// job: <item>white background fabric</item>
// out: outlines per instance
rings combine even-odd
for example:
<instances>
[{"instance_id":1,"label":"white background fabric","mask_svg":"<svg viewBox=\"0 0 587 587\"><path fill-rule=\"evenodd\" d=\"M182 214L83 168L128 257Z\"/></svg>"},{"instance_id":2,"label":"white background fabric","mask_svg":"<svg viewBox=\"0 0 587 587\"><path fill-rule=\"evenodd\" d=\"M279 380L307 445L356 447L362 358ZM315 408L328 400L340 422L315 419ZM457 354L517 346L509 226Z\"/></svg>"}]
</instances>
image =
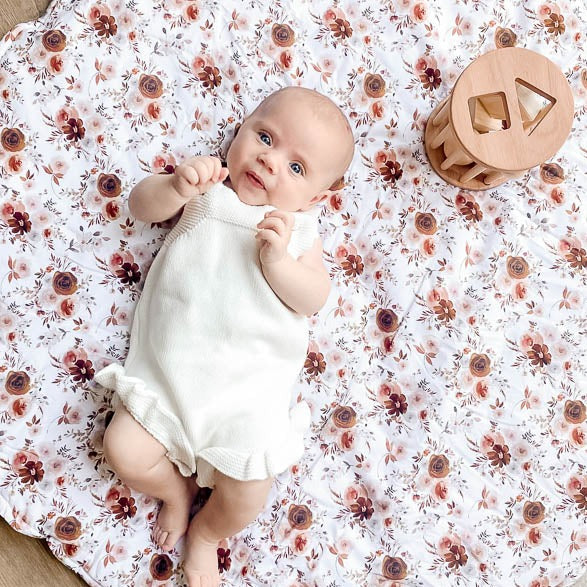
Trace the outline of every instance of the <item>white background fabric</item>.
<instances>
[{"instance_id":1,"label":"white background fabric","mask_svg":"<svg viewBox=\"0 0 587 587\"><path fill-rule=\"evenodd\" d=\"M586 14L581 0L544 4L535 1L461 2L237 2L56 1L40 21L18 26L0 44L1 237L0 514L22 532L47 537L56 555L96 586L184 584L180 567L183 543L169 555L157 552L149 537L158 503L119 485L104 463L100 445L110 400L92 380L95 370L127 354L130 318L152 259L169 227L138 223L128 215L127 194L138 179L190 155L226 149L236 123L270 92L286 84L304 84L330 95L350 116L358 151L347 179L351 187L326 203L319 221L334 287L325 308L313 320L309 355L295 393L311 405L313 421L302 460L277 480L265 512L240 535L223 544L225 585L333 586L376 585L540 586L569 585L587 568L585 439L587 231L585 216ZM518 45L541 52L559 65L573 88L576 110L572 135L550 163L490 192L461 192L438 179L426 161L422 141L424 122L468 62L497 45Z\"/></svg>"}]
</instances>

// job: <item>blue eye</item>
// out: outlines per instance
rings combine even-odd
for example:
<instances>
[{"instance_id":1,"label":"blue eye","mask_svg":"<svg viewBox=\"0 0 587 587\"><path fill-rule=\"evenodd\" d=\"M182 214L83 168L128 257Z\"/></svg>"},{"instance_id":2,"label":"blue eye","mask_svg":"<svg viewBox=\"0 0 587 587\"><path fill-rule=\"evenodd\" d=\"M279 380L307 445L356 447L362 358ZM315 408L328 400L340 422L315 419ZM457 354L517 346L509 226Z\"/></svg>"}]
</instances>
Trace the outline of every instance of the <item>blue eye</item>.
<instances>
[{"instance_id":1,"label":"blue eye","mask_svg":"<svg viewBox=\"0 0 587 587\"><path fill-rule=\"evenodd\" d=\"M267 133L262 132L258 132L260 140L269 146L270 146L271 142L271 138L270 137ZM267 141L264 140L264 138L267 138Z\"/></svg>"},{"instance_id":2,"label":"blue eye","mask_svg":"<svg viewBox=\"0 0 587 587\"><path fill-rule=\"evenodd\" d=\"M292 163L291 162L290 167L295 174L303 174L303 170L302 166L298 163Z\"/></svg>"}]
</instances>

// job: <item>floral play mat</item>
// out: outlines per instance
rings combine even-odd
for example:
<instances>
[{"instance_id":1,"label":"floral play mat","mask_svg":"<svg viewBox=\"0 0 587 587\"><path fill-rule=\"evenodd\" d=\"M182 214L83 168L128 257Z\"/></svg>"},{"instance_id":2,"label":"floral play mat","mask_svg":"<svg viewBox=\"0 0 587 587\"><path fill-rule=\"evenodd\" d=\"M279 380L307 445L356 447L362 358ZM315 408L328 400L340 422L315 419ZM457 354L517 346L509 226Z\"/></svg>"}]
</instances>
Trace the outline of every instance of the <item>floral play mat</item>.
<instances>
[{"instance_id":1,"label":"floral play mat","mask_svg":"<svg viewBox=\"0 0 587 587\"><path fill-rule=\"evenodd\" d=\"M305 85L327 94L346 111L353 128L358 148L344 190L327 201L320 213L320 230L333 285L326 307L311 319L311 344L291 401L307 400L313 415L304 457L276 480L266 510L243 532L222 544L218 552L224 585L295 587L385 586L571 586L587 569L586 374L587 186L587 13L582 0L563 2L461 0L456 2L397 0L121 1L55 0L41 20L16 26L0 43L0 267L0 514L19 532L46 538L55 555L93 586L185 585L181 565L183 541L169 555L158 550L149 538L159 503L122 485L104 462L101 440L112 411L109 394L92 380L95 372L111 361L125 361L133 312L151 262L171 224L146 225L129 215L127 196L138 179L177 164L190 154L223 154L239 121L268 93L285 85ZM467 192L446 184L432 171L422 148L425 120L473 58L498 47L523 46L542 53L560 67L574 92L575 116L572 133L554 159L491 191Z\"/></svg>"}]
</instances>

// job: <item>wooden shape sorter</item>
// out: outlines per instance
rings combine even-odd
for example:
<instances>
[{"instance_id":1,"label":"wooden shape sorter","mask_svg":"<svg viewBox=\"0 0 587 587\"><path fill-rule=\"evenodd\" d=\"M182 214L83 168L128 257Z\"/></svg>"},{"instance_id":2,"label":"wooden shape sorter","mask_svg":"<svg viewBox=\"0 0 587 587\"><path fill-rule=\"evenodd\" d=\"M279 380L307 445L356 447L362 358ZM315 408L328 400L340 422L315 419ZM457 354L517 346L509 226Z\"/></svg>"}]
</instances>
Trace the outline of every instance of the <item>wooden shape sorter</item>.
<instances>
[{"instance_id":1,"label":"wooden shape sorter","mask_svg":"<svg viewBox=\"0 0 587 587\"><path fill-rule=\"evenodd\" d=\"M458 78L452 92L430 115L425 133L425 147L430 162L435 171L450 184L467 189L476 190L492 188L546 161L556 153L569 135L573 119L573 100L571 88L559 68L544 56L527 49L512 47L488 52L471 63Z\"/></svg>"}]
</instances>

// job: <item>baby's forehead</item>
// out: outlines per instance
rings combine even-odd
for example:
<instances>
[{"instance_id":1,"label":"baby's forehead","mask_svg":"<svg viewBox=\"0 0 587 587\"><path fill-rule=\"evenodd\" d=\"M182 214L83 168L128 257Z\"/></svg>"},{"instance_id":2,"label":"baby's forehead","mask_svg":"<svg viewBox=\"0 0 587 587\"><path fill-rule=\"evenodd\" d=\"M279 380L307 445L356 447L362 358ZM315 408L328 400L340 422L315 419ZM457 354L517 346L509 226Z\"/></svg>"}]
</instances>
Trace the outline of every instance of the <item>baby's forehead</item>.
<instances>
[{"instance_id":1,"label":"baby's forehead","mask_svg":"<svg viewBox=\"0 0 587 587\"><path fill-rule=\"evenodd\" d=\"M281 123L291 125L302 134L314 134L312 130L318 132L328 128L330 134L339 132L335 127L341 127L337 123L337 113L330 108L320 107L315 101L303 97L296 99L288 97L273 100L265 106L263 104L253 112L250 118L257 122L267 121L277 124ZM305 122L309 124L299 124Z\"/></svg>"}]
</instances>

